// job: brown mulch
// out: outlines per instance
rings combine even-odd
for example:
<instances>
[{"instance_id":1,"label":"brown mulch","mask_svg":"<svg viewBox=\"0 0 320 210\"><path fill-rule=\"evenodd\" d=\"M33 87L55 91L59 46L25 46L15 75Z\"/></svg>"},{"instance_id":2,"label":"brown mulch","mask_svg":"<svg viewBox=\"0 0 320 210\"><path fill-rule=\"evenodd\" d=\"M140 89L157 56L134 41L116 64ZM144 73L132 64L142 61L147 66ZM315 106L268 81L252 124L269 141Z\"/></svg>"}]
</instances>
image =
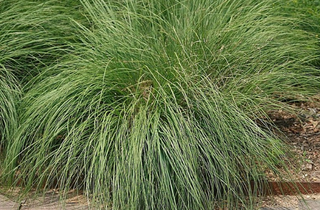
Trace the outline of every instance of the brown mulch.
<instances>
[{"instance_id":1,"label":"brown mulch","mask_svg":"<svg viewBox=\"0 0 320 210\"><path fill-rule=\"evenodd\" d=\"M294 181L301 182L320 182L320 95L316 95L308 102L301 102L293 103L292 106L294 109L298 110L298 114L290 113L282 110L278 110L268 113L270 117L286 137L285 140L291 147L293 152L298 158L294 167L296 171L292 171ZM273 180L274 178L270 173L270 179Z\"/></svg>"},{"instance_id":2,"label":"brown mulch","mask_svg":"<svg viewBox=\"0 0 320 210\"><path fill-rule=\"evenodd\" d=\"M300 102L292 103L292 107L297 110L298 115L282 110L276 110L268 113L270 118L272 119L274 123L286 137L284 138L297 158L292 161L293 165L291 169L291 177L286 181L293 181L299 183L310 183L310 185L319 185L320 181L320 93L319 95L312 97L309 102ZM260 200L260 207L266 207L270 209L302 209L301 206L303 202L302 198L298 195L291 195L288 193L287 195L267 196ZM318 191L315 192L318 194L313 194L303 195L303 199L320 202L320 195ZM278 182L281 181L269 171L266 171L268 180L271 182ZM318 208L309 208L312 209L319 209Z\"/></svg>"}]
</instances>

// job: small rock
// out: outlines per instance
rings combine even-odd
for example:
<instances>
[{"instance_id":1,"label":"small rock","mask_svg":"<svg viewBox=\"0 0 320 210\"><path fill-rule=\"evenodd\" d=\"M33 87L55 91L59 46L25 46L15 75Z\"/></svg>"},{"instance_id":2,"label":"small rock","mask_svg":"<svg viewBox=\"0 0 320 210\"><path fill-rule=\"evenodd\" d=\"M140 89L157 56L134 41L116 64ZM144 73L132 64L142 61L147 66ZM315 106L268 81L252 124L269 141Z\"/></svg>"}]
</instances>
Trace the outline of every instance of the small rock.
<instances>
[{"instance_id":1,"label":"small rock","mask_svg":"<svg viewBox=\"0 0 320 210\"><path fill-rule=\"evenodd\" d=\"M307 164L302 165L302 171L311 171L313 168L313 164L309 163L305 163Z\"/></svg>"},{"instance_id":2,"label":"small rock","mask_svg":"<svg viewBox=\"0 0 320 210\"><path fill-rule=\"evenodd\" d=\"M320 171L315 171L311 173L311 176L315 179L320 179Z\"/></svg>"}]
</instances>

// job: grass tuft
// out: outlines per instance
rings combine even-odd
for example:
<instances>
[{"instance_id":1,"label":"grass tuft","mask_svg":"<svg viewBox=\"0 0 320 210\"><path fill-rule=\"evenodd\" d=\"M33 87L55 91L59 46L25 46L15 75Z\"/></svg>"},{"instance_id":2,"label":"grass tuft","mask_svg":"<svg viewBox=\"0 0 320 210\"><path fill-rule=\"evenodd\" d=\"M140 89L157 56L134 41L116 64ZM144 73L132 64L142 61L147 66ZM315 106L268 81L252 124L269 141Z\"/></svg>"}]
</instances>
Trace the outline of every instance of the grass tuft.
<instances>
[{"instance_id":1,"label":"grass tuft","mask_svg":"<svg viewBox=\"0 0 320 210\"><path fill-rule=\"evenodd\" d=\"M264 0L259 3L253 0L236 1L232 0L216 1L155 1L151 0L128 1L82 0L80 9L69 15L66 9L52 7L60 1L52 1L52 5L40 4L44 12L48 7L54 14L61 12L61 16L48 20L40 34L49 31L52 41L44 46L48 59L40 61L46 65L32 63L37 71L23 87L25 91L18 109L20 127L11 135L4 163L3 179L15 184L22 184L27 190L34 189L60 188L65 193L72 188L82 190L92 202L93 208L132 209L213 209L220 206L229 209L250 209L254 207L255 198L266 179L264 173L267 168L280 176L279 166L285 167L286 146L267 130L263 130L254 123L255 118L265 117L264 111L276 107L285 107L284 99L307 96L319 91L319 70L311 64L316 60L317 40L309 33L295 26L294 18L280 16L272 5L278 1ZM46 25L60 18L71 20L60 24L70 30L68 37L62 35L57 23ZM35 47L36 57L42 57L42 39L37 38L30 44ZM36 23L47 15L40 12ZM25 63L24 54L19 54L19 58Z\"/></svg>"},{"instance_id":2,"label":"grass tuft","mask_svg":"<svg viewBox=\"0 0 320 210\"><path fill-rule=\"evenodd\" d=\"M3 152L6 145L7 140L13 136L18 126L17 121L18 123L18 118L17 113L16 104L20 97L21 96L20 87L16 79L10 71L8 71L5 67L0 65L0 152Z\"/></svg>"}]
</instances>

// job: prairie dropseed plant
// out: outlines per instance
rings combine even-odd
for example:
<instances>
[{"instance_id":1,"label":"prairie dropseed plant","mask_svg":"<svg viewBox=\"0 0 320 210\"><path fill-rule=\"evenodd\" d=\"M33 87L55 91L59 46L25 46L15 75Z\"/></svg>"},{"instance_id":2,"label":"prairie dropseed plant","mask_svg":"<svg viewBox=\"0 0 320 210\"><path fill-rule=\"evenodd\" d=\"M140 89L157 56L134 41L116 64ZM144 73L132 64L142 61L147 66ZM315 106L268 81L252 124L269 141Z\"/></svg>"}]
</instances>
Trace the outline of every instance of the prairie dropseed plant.
<instances>
[{"instance_id":1,"label":"prairie dropseed plant","mask_svg":"<svg viewBox=\"0 0 320 210\"><path fill-rule=\"evenodd\" d=\"M258 3L252 0L196 1L155 1L151 0L125 1L82 0L82 10L88 21L70 23L73 39L66 41L68 50L61 50L63 58L47 64L27 85L26 92L19 107L20 125L9 144L4 165L3 179L12 181L16 178L27 189L58 188L65 192L72 188L81 189L92 202L94 209L213 209L220 206L229 209L253 208L254 200L265 180L264 169L269 168L279 175L278 165L285 167L284 144L271 134L258 127L251 119L261 110L274 106L285 106L274 95L289 94L293 97L297 94L309 94L316 91L318 87L317 69L307 64L313 61L316 41L310 38L308 33L290 27L291 19L273 14L272 0L264 0Z\"/></svg>"},{"instance_id":2,"label":"prairie dropseed plant","mask_svg":"<svg viewBox=\"0 0 320 210\"><path fill-rule=\"evenodd\" d=\"M23 0L19 1L11 0L0 0L0 42L1 56L0 61L2 65L10 69L23 85L27 84L31 79L45 68L56 63L66 52L69 49L67 45L75 41L75 31L71 19L81 22L84 17L80 9L76 9L80 6L76 1L68 0L62 2L58 0L52 0L43 2L36 0ZM75 2L78 6L71 7ZM68 4L71 8L66 8Z\"/></svg>"},{"instance_id":3,"label":"prairie dropseed plant","mask_svg":"<svg viewBox=\"0 0 320 210\"><path fill-rule=\"evenodd\" d=\"M0 152L3 152L2 147L5 147L7 139L14 135L17 127L17 114L16 103L20 96L20 88L13 74L0 64Z\"/></svg>"},{"instance_id":4,"label":"prairie dropseed plant","mask_svg":"<svg viewBox=\"0 0 320 210\"><path fill-rule=\"evenodd\" d=\"M12 139L15 132L15 128L19 127L18 117L20 98L25 90L29 89L35 81L33 80L35 75L39 73L46 67L56 64L58 60L62 58L68 49L67 45L73 42L75 36L72 32L73 27L71 23L70 14L74 14L74 10L76 10L78 15L72 15L73 19L81 22L82 15L77 9L80 4L72 0L63 3L57 0L42 2L35 0L16 1L14 0L0 0L0 95L0 136L2 147L7 144L9 138ZM78 6L66 11L63 6L76 3ZM70 15L65 15L66 12Z\"/></svg>"}]
</instances>

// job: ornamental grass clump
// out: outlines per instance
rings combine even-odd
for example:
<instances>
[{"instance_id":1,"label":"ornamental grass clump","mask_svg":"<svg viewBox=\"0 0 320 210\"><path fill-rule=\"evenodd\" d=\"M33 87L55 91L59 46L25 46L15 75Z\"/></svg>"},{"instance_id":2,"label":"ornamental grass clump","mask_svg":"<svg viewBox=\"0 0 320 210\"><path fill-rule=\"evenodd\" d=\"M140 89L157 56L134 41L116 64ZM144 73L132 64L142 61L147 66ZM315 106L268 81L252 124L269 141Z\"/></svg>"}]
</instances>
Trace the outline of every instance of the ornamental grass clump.
<instances>
[{"instance_id":1,"label":"ornamental grass clump","mask_svg":"<svg viewBox=\"0 0 320 210\"><path fill-rule=\"evenodd\" d=\"M17 77L19 82L26 88L28 83L40 72L46 67L56 64L67 52L72 42L76 41L75 29L72 25L71 19L81 22L85 18L79 8L80 4L73 0L60 1L56 0L52 0L43 2L35 0L0 0L0 62L4 67L8 69ZM67 4L71 8L66 8Z\"/></svg>"},{"instance_id":2,"label":"ornamental grass clump","mask_svg":"<svg viewBox=\"0 0 320 210\"><path fill-rule=\"evenodd\" d=\"M8 141L13 138L16 128L19 127L18 118L18 106L23 92L32 86L34 76L41 72L46 67L56 64L59 59L62 59L69 47L67 46L75 40L74 28L69 15L74 14L76 10L78 14L71 17L80 22L84 17L77 9L80 5L73 0L61 2L55 0L51 1L41 2L34 0L17 1L13 0L0 0L0 134L1 146L4 148ZM64 6L75 3L79 6L67 9Z\"/></svg>"},{"instance_id":3,"label":"ornamental grass clump","mask_svg":"<svg viewBox=\"0 0 320 210\"><path fill-rule=\"evenodd\" d=\"M297 0L295 1L286 1L280 2L280 3L278 7L277 6L279 14L286 14L286 16L294 17L298 17L295 22L295 26L298 27L303 30L309 32L314 36L310 39L317 39L318 41L318 45L317 43L318 48L317 53L316 55L318 59L311 63L319 69L320 67L320 24L319 26L320 18L320 2L317 0Z\"/></svg>"},{"instance_id":4,"label":"ornamental grass clump","mask_svg":"<svg viewBox=\"0 0 320 210\"><path fill-rule=\"evenodd\" d=\"M23 185L26 190L56 188L65 193L74 188L81 190L89 198L94 209L213 209L220 206L229 209L253 208L255 196L262 194L262 187L265 180L264 170L269 169L279 175L278 166L285 167L285 145L272 134L254 124L255 117L261 117L267 107L283 106L283 96L291 91L290 98L299 93L307 95L318 89L317 69L308 65L314 58L316 40L310 39L308 33L290 28L291 20L273 15L272 0L265 0L258 3L252 0L238 1L155 1L151 0L137 1L123 1L81 0L87 22L72 22L75 39L69 42L68 50L62 50L63 58L44 67L25 87L26 91L19 106L20 126L9 143L4 164L3 180Z\"/></svg>"},{"instance_id":5,"label":"ornamental grass clump","mask_svg":"<svg viewBox=\"0 0 320 210\"><path fill-rule=\"evenodd\" d=\"M16 103L20 96L20 88L18 83L16 79L13 74L0 64L0 152L3 152L3 147L5 147L7 139L14 135L17 128L17 114Z\"/></svg>"}]
</instances>

